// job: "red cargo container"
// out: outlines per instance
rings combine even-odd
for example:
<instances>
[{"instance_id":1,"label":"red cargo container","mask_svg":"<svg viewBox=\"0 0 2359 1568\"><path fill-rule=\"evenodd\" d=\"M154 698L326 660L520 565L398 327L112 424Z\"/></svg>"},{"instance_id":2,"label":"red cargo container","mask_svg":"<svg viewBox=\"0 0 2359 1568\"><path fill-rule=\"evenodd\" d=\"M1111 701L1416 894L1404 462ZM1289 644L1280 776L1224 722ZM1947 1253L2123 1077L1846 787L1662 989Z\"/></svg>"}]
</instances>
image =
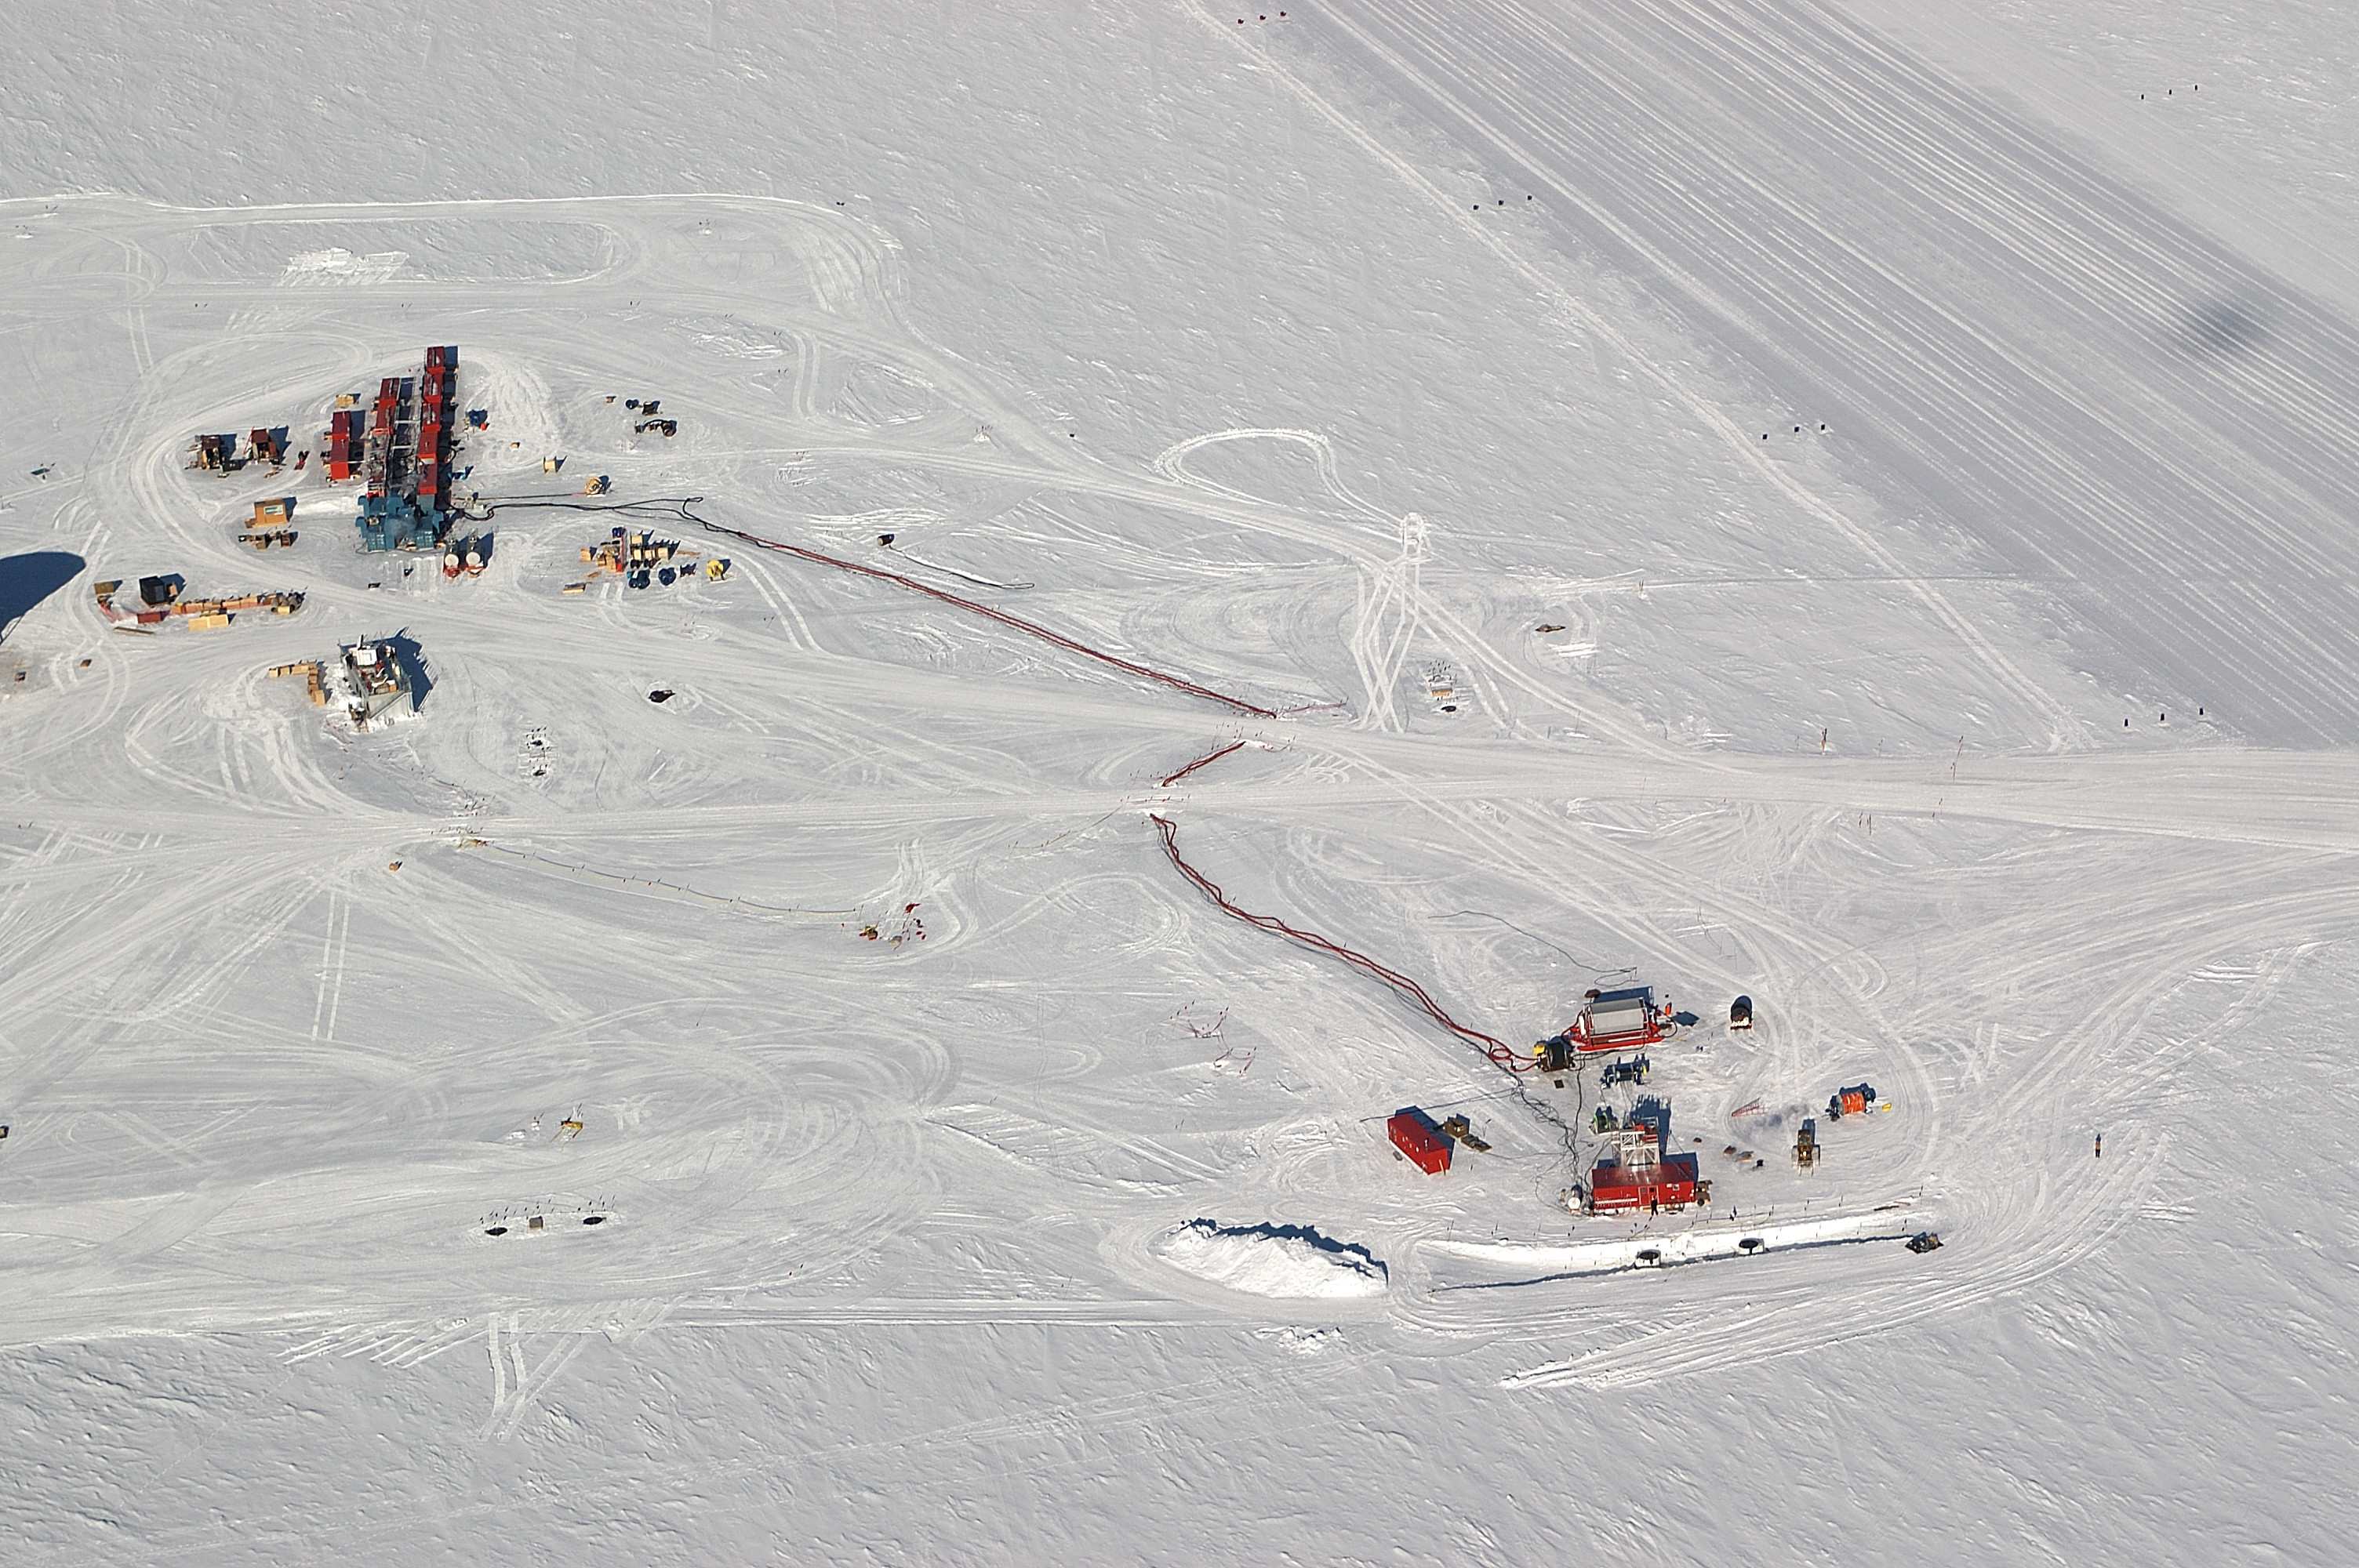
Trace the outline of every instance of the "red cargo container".
<instances>
[{"instance_id":1,"label":"red cargo container","mask_svg":"<svg viewBox=\"0 0 2359 1568\"><path fill-rule=\"evenodd\" d=\"M1389 1140L1398 1151L1428 1173L1446 1173L1451 1164L1451 1141L1440 1131L1421 1109L1412 1107L1397 1110L1387 1121Z\"/></svg>"}]
</instances>

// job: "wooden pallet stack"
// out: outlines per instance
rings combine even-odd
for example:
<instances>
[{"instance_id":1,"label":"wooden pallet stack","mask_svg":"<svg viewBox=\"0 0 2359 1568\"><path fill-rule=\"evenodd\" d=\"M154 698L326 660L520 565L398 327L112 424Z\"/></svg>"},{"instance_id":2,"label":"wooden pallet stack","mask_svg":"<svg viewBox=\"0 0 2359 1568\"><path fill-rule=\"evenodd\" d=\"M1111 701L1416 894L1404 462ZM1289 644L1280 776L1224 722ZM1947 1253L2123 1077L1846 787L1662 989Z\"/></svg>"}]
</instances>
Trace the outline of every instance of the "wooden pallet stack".
<instances>
[{"instance_id":1,"label":"wooden pallet stack","mask_svg":"<svg viewBox=\"0 0 2359 1568\"><path fill-rule=\"evenodd\" d=\"M289 677L299 675L304 677L310 699L314 706L324 706L327 698L324 678L324 666L321 661L305 661L271 666L267 673L270 677Z\"/></svg>"}]
</instances>

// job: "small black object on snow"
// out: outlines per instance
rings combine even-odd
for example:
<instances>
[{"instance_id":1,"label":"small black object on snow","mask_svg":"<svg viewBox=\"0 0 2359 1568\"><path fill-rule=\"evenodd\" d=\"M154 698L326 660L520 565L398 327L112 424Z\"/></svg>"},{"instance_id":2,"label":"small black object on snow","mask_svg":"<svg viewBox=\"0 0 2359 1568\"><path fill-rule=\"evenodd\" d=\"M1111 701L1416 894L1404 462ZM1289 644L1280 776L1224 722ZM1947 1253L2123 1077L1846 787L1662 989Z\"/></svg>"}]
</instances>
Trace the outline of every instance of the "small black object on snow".
<instances>
[{"instance_id":1,"label":"small black object on snow","mask_svg":"<svg viewBox=\"0 0 2359 1568\"><path fill-rule=\"evenodd\" d=\"M669 688L658 688L648 692L648 697L651 702L660 704L669 700L675 693Z\"/></svg>"}]
</instances>

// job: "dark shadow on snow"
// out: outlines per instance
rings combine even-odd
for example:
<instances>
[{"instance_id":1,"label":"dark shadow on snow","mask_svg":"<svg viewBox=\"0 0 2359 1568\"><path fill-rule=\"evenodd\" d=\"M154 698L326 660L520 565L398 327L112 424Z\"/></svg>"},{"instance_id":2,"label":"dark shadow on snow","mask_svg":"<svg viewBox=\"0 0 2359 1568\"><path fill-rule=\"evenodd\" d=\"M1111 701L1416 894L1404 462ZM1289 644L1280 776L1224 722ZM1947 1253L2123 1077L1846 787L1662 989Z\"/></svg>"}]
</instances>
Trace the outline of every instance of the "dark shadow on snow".
<instances>
[{"instance_id":1,"label":"dark shadow on snow","mask_svg":"<svg viewBox=\"0 0 2359 1568\"><path fill-rule=\"evenodd\" d=\"M420 646L405 629L382 640L392 647L407 680L412 714L420 711L432 685Z\"/></svg>"},{"instance_id":2,"label":"dark shadow on snow","mask_svg":"<svg viewBox=\"0 0 2359 1568\"><path fill-rule=\"evenodd\" d=\"M1319 1250L1353 1261L1380 1276L1387 1273L1386 1266L1364 1247L1340 1242L1307 1226L1266 1224L1232 1227L1223 1226L1208 1218L1197 1218L1184 1227L1208 1238L1262 1238L1301 1241Z\"/></svg>"},{"instance_id":3,"label":"dark shadow on snow","mask_svg":"<svg viewBox=\"0 0 2359 1568\"><path fill-rule=\"evenodd\" d=\"M85 568L84 558L69 552L40 551L0 558L0 639L5 639L23 615L70 582Z\"/></svg>"}]
</instances>

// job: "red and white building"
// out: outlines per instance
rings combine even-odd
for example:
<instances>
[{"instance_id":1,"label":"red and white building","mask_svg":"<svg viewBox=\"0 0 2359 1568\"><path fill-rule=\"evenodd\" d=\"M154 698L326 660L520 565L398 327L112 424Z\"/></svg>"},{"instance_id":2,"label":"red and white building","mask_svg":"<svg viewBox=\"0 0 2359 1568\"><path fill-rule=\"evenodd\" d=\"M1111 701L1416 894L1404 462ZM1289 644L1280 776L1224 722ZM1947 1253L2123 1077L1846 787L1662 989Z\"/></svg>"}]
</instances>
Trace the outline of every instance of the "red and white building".
<instances>
[{"instance_id":1,"label":"red and white building","mask_svg":"<svg viewBox=\"0 0 2359 1568\"><path fill-rule=\"evenodd\" d=\"M1695 1154L1662 1155L1658 1124L1637 1123L1599 1135L1605 1147L1592 1173L1588 1208L1593 1212L1682 1209L1697 1200L1698 1163Z\"/></svg>"}]
</instances>

